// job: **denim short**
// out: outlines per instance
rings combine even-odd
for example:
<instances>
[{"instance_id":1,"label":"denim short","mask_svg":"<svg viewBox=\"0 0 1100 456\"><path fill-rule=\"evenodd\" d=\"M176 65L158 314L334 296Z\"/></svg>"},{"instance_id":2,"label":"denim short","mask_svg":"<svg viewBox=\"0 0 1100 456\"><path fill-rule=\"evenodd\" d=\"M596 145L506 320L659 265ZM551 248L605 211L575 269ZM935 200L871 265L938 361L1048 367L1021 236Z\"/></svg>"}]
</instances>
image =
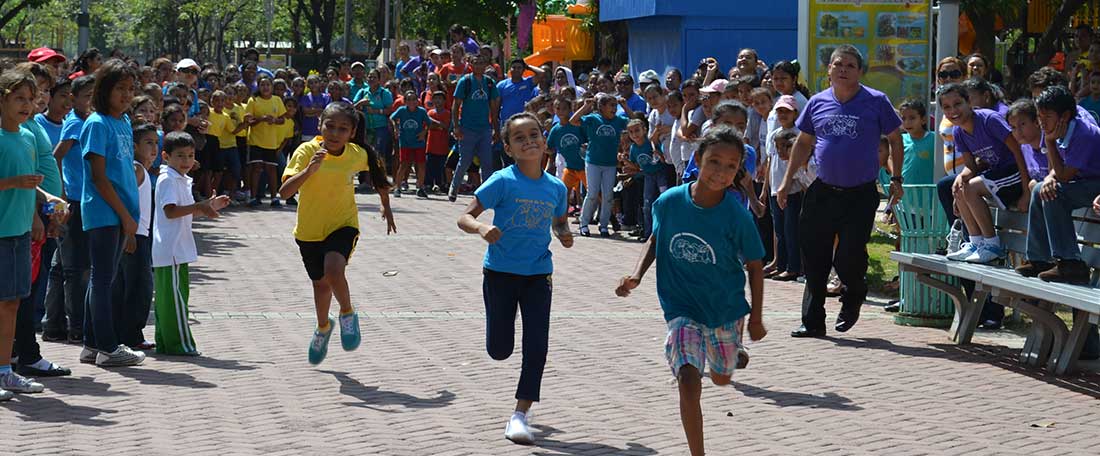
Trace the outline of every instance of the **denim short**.
<instances>
[{"instance_id":1,"label":"denim short","mask_svg":"<svg viewBox=\"0 0 1100 456\"><path fill-rule=\"evenodd\" d=\"M24 235L0 238L0 301L7 301L20 300L29 296L31 292L31 236L29 232Z\"/></svg>"},{"instance_id":2,"label":"denim short","mask_svg":"<svg viewBox=\"0 0 1100 456\"><path fill-rule=\"evenodd\" d=\"M711 372L719 375L728 376L733 374L737 364L737 355L739 347L739 338L736 321L714 328L710 328L685 317L679 317L668 322L668 332L665 346L666 358L674 376L678 376L681 368L686 365L692 365L701 373L709 362Z\"/></svg>"}]
</instances>

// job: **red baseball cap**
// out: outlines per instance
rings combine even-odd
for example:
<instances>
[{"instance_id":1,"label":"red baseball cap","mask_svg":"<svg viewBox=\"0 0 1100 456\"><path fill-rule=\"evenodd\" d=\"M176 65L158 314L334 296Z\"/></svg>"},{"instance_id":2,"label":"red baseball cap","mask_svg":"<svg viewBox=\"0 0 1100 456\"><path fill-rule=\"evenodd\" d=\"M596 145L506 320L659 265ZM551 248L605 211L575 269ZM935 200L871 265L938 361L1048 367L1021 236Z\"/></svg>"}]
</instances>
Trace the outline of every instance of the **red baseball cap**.
<instances>
[{"instance_id":1,"label":"red baseball cap","mask_svg":"<svg viewBox=\"0 0 1100 456\"><path fill-rule=\"evenodd\" d=\"M62 62L66 61L65 56L47 47L41 47L33 50L28 54L28 60L32 62L44 63L52 59L58 59Z\"/></svg>"}]
</instances>

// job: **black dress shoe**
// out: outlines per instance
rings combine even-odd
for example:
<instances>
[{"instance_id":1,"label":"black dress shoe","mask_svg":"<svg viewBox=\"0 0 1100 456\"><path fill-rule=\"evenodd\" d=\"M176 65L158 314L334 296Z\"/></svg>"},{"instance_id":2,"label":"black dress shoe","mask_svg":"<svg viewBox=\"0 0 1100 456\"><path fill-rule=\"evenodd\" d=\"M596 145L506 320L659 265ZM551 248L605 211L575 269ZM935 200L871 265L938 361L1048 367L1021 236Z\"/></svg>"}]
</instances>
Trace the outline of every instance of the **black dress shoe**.
<instances>
[{"instance_id":1,"label":"black dress shoe","mask_svg":"<svg viewBox=\"0 0 1100 456\"><path fill-rule=\"evenodd\" d=\"M838 317L837 322L834 329L839 332L843 333L848 331L855 325L858 320L859 316L852 318Z\"/></svg>"},{"instance_id":2,"label":"black dress shoe","mask_svg":"<svg viewBox=\"0 0 1100 456\"><path fill-rule=\"evenodd\" d=\"M70 369L64 368L53 363L49 369L44 370L35 368L28 365L21 365L16 370L18 374L27 377L52 377L67 376L71 375Z\"/></svg>"},{"instance_id":3,"label":"black dress shoe","mask_svg":"<svg viewBox=\"0 0 1100 456\"><path fill-rule=\"evenodd\" d=\"M826 333L825 329L808 329L804 326L801 326L795 330L791 332L791 337L800 338L819 338L824 337Z\"/></svg>"}]
</instances>

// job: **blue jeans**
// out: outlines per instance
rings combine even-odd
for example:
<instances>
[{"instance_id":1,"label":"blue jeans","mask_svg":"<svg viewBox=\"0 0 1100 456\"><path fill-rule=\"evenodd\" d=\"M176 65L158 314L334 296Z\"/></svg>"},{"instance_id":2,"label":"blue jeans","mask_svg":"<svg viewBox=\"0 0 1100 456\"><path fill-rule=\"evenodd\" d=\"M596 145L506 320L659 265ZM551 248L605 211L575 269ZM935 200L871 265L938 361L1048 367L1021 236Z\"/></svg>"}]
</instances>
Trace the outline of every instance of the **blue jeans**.
<instances>
[{"instance_id":1,"label":"blue jeans","mask_svg":"<svg viewBox=\"0 0 1100 456\"><path fill-rule=\"evenodd\" d=\"M468 128L462 128L463 138L460 142L458 149L459 155L459 161L453 176L451 186L451 193L455 194L463 183L468 170L475 156L480 162L481 182L487 180L495 170L492 149L492 130L487 128L475 130Z\"/></svg>"},{"instance_id":2,"label":"blue jeans","mask_svg":"<svg viewBox=\"0 0 1100 456\"><path fill-rule=\"evenodd\" d=\"M517 307L521 313L523 331L522 340L522 363L520 379L515 397L519 400L539 401L542 378L547 356L552 292L550 274L527 276L500 272L484 269L483 290L486 313L486 344L489 355L497 361L509 358L514 348L515 324Z\"/></svg>"},{"instance_id":3,"label":"blue jeans","mask_svg":"<svg viewBox=\"0 0 1100 456\"><path fill-rule=\"evenodd\" d=\"M1051 262L1053 257L1060 260L1080 260L1080 251L1071 213L1078 208L1090 206L1093 200L1100 192L1100 179L1082 179L1074 181L1058 183L1056 198L1049 201L1042 201L1039 196L1041 185L1036 185L1032 191L1028 217L1026 256L1029 261Z\"/></svg>"},{"instance_id":4,"label":"blue jeans","mask_svg":"<svg viewBox=\"0 0 1100 456\"><path fill-rule=\"evenodd\" d=\"M776 197L770 197L770 206L774 229L778 245L778 249L775 256L778 270L793 274L801 274L801 249L799 243L799 220L802 204L803 192L789 194L787 200L787 207L783 209L779 208Z\"/></svg>"},{"instance_id":5,"label":"blue jeans","mask_svg":"<svg viewBox=\"0 0 1100 456\"><path fill-rule=\"evenodd\" d=\"M654 202L662 193L668 189L667 174L663 168L655 174L645 174L644 185L643 224L643 237L648 238L652 233L652 207Z\"/></svg>"},{"instance_id":6,"label":"blue jeans","mask_svg":"<svg viewBox=\"0 0 1100 456\"><path fill-rule=\"evenodd\" d=\"M46 320L44 329L54 335L68 333L78 335L82 332L89 275L89 266L87 233L83 231L80 205L79 201L69 200L70 215L66 228L66 232L54 257L54 263L48 279L46 297Z\"/></svg>"},{"instance_id":7,"label":"blue jeans","mask_svg":"<svg viewBox=\"0 0 1100 456\"><path fill-rule=\"evenodd\" d=\"M153 275L151 263L151 237L137 235L136 240L137 247L133 253L123 253L116 279L113 285L113 313L116 321L115 332L119 343L130 346L137 346L145 340L142 333L147 323L153 297Z\"/></svg>"},{"instance_id":8,"label":"blue jeans","mask_svg":"<svg viewBox=\"0 0 1100 456\"><path fill-rule=\"evenodd\" d=\"M117 274L125 239L120 226L116 225L86 230L91 269L84 316L84 346L107 353L113 352L118 346L112 301L112 285Z\"/></svg>"},{"instance_id":9,"label":"blue jeans","mask_svg":"<svg viewBox=\"0 0 1100 456\"><path fill-rule=\"evenodd\" d=\"M954 197L952 193L952 187L957 175L947 175L939 180L936 185L938 197L947 217L947 221L949 226L953 224L957 217L954 213Z\"/></svg>"},{"instance_id":10,"label":"blue jeans","mask_svg":"<svg viewBox=\"0 0 1100 456\"><path fill-rule=\"evenodd\" d=\"M600 217L599 224L600 230L608 230L612 209L612 200L617 170L615 166L603 166L586 163L586 181L587 193L583 203L581 219L581 228L587 228L597 208L597 198L599 198Z\"/></svg>"}]
</instances>

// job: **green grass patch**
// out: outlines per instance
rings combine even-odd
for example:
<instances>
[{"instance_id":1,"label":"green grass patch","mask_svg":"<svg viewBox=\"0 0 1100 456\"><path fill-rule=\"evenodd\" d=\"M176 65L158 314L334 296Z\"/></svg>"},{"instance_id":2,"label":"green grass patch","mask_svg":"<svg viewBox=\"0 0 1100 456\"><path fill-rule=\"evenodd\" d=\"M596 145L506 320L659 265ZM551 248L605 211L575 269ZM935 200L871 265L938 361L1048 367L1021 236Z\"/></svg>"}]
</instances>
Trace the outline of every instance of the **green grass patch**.
<instances>
[{"instance_id":1,"label":"green grass patch","mask_svg":"<svg viewBox=\"0 0 1100 456\"><path fill-rule=\"evenodd\" d=\"M890 296L897 296L897 291L888 292L882 287L898 274L898 263L889 258L889 254L895 250L895 240L877 230L872 235L867 247L869 260L867 274L867 281L869 290L872 294ZM891 231L889 226L876 221L876 227L885 231Z\"/></svg>"}]
</instances>

